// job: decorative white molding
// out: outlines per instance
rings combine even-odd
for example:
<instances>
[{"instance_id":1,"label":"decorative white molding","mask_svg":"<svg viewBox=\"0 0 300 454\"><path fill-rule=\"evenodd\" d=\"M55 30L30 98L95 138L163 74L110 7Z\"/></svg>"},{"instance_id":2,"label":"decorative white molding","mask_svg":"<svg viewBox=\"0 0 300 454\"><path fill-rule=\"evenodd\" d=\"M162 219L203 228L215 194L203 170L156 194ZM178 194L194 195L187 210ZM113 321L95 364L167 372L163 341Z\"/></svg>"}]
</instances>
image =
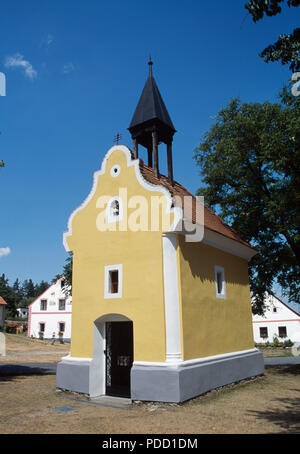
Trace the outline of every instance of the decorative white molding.
<instances>
[{"instance_id":1,"label":"decorative white molding","mask_svg":"<svg viewBox=\"0 0 300 454\"><path fill-rule=\"evenodd\" d=\"M174 220L170 228L170 231L174 231L175 227L180 221L182 218L182 209L178 207L172 207L173 201L171 193L163 186L156 185L149 182L142 176L139 165L139 159L133 159L129 148L123 145L115 145L108 150L102 162L100 170L93 173L93 183L92 188L89 194L82 204L73 211L68 219L67 230L63 235L63 245L68 253L70 250L67 243L67 238L72 235L72 223L75 215L84 208L85 208L92 199L97 189L99 176L105 175L107 162L112 153L117 150L123 152L127 159L127 167L134 166L136 177L141 186L150 191L163 193L167 199L167 204L166 213L174 213Z\"/></svg>"},{"instance_id":2,"label":"decorative white molding","mask_svg":"<svg viewBox=\"0 0 300 454\"><path fill-rule=\"evenodd\" d=\"M206 245L214 247L223 251L250 261L252 257L259 252L254 250L254 249L239 242L216 232L205 227L204 228L204 235L202 241ZM175 226L173 231L181 235L185 235L192 231L193 227L195 228L195 224L188 220L184 219L183 218L183 222L179 221L178 225ZM186 226L186 230L184 230L183 226Z\"/></svg>"},{"instance_id":3,"label":"decorative white molding","mask_svg":"<svg viewBox=\"0 0 300 454\"><path fill-rule=\"evenodd\" d=\"M182 361L181 337L179 301L178 280L177 257L177 243L176 234L170 233L166 233L162 235L163 249L163 264L164 286L165 315L166 335L166 362Z\"/></svg>"},{"instance_id":4,"label":"decorative white molding","mask_svg":"<svg viewBox=\"0 0 300 454\"><path fill-rule=\"evenodd\" d=\"M145 366L154 367L171 368L175 368L177 369L195 365L217 361L225 359L232 359L236 357L247 355L260 352L257 348L256 348L246 350L233 352L205 357L201 358L196 358L191 360L181 361L174 361L173 363L169 362L157 362L135 361L133 362L133 366Z\"/></svg>"},{"instance_id":5,"label":"decorative white molding","mask_svg":"<svg viewBox=\"0 0 300 454\"><path fill-rule=\"evenodd\" d=\"M118 165L114 165L111 169L110 173L113 178L114 178L118 177L121 171L121 167Z\"/></svg>"},{"instance_id":6,"label":"decorative white molding","mask_svg":"<svg viewBox=\"0 0 300 454\"><path fill-rule=\"evenodd\" d=\"M68 363L74 362L76 363L81 362L85 362L90 363L93 359L94 358L80 357L73 357L69 354L64 357L61 358L61 362Z\"/></svg>"}]
</instances>

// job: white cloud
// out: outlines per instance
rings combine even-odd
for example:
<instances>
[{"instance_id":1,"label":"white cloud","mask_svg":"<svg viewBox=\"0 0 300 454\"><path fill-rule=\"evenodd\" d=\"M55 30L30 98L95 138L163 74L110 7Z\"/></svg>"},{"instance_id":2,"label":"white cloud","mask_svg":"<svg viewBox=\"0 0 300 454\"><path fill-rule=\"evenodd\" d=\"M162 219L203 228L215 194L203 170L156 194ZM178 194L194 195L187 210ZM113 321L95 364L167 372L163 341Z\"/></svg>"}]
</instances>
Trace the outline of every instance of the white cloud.
<instances>
[{"instance_id":1,"label":"white cloud","mask_svg":"<svg viewBox=\"0 0 300 454\"><path fill-rule=\"evenodd\" d=\"M10 248L8 247L3 247L5 248L0 248L0 258L4 256L6 256L10 254L11 252Z\"/></svg>"},{"instance_id":2,"label":"white cloud","mask_svg":"<svg viewBox=\"0 0 300 454\"><path fill-rule=\"evenodd\" d=\"M70 63L66 63L63 67L63 71L62 69L63 74L67 74L74 71L75 69L75 67L73 63L72 62L68 62Z\"/></svg>"},{"instance_id":3,"label":"white cloud","mask_svg":"<svg viewBox=\"0 0 300 454\"><path fill-rule=\"evenodd\" d=\"M49 47L52 43L54 41L54 37L50 34L48 34L46 40L46 45Z\"/></svg>"},{"instance_id":4,"label":"white cloud","mask_svg":"<svg viewBox=\"0 0 300 454\"><path fill-rule=\"evenodd\" d=\"M18 53L12 56L6 57L5 63L5 67L8 68L18 68L18 67L24 70L24 72L25 76L32 80L36 77L37 77L37 71L35 70L30 62L24 59L24 57L20 54Z\"/></svg>"}]
</instances>

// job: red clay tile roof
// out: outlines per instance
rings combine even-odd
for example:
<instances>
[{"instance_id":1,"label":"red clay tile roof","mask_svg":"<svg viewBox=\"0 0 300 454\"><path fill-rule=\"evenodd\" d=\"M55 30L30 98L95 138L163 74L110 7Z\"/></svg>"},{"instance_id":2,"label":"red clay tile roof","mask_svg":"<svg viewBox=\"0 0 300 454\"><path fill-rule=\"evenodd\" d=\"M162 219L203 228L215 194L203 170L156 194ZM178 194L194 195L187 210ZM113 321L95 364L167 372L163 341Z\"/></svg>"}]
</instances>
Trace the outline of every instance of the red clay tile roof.
<instances>
[{"instance_id":1,"label":"red clay tile roof","mask_svg":"<svg viewBox=\"0 0 300 454\"><path fill-rule=\"evenodd\" d=\"M156 177L152 168L144 164L144 162L140 159L140 169L144 178L152 184L164 186L170 192L172 196L179 196L182 204L182 208L184 208L184 203L189 203L191 200L192 208L186 213L192 212L192 218L191 220L194 224L196 221L196 216L197 208L196 197L180 184L174 181L173 187L166 176L162 175L158 178ZM209 208L204 205L204 226L206 228L238 242L257 251L258 249L254 247L242 239L234 229L230 227L217 215ZM186 195L190 198L185 199Z\"/></svg>"},{"instance_id":2,"label":"red clay tile roof","mask_svg":"<svg viewBox=\"0 0 300 454\"><path fill-rule=\"evenodd\" d=\"M4 299L0 296L0 305L7 305L7 304Z\"/></svg>"}]
</instances>

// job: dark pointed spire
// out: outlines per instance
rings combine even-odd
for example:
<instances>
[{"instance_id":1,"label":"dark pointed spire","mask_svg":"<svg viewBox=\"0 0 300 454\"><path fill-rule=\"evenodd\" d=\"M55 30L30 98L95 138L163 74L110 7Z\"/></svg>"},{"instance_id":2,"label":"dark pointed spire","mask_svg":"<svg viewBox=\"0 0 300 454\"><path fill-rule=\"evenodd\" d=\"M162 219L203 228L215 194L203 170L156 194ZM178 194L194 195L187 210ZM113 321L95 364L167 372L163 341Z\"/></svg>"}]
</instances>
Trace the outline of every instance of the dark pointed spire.
<instances>
[{"instance_id":1,"label":"dark pointed spire","mask_svg":"<svg viewBox=\"0 0 300 454\"><path fill-rule=\"evenodd\" d=\"M158 152L158 147L159 143L163 142L167 144L168 166L168 173L170 181L173 182L172 157L172 142L173 136L176 131L170 117L160 93L153 76L152 69L153 63L150 54L149 63L149 73L139 101L131 121L129 128L133 140L134 156L138 159L138 143L147 148L148 152L148 160L149 166L153 166L156 176L159 177Z\"/></svg>"},{"instance_id":2,"label":"dark pointed spire","mask_svg":"<svg viewBox=\"0 0 300 454\"><path fill-rule=\"evenodd\" d=\"M137 106L129 127L129 130L135 126L139 125L145 122L150 120L157 119L161 121L172 130L176 132L158 88L154 79L152 72L152 64L151 55L148 63L149 67L149 74Z\"/></svg>"},{"instance_id":3,"label":"dark pointed spire","mask_svg":"<svg viewBox=\"0 0 300 454\"><path fill-rule=\"evenodd\" d=\"M149 76L152 77L152 67L153 63L151 59L151 55L150 53L148 65L149 65Z\"/></svg>"}]
</instances>

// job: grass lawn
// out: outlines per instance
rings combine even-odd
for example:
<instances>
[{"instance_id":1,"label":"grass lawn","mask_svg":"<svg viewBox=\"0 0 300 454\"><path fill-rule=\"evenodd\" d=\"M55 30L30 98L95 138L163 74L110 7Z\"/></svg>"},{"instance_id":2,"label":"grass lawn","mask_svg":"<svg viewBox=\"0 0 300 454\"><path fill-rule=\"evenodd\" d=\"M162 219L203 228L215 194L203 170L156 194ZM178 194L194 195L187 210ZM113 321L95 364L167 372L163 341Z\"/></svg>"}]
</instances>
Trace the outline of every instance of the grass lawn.
<instances>
[{"instance_id":1,"label":"grass lawn","mask_svg":"<svg viewBox=\"0 0 300 454\"><path fill-rule=\"evenodd\" d=\"M14 363L21 362L46 362L59 361L61 357L67 355L70 350L70 343L60 344L58 340L52 346L51 341L29 338L25 333L19 334L12 334L4 333L6 344L6 356L0 356L0 364L6 362Z\"/></svg>"},{"instance_id":2,"label":"grass lawn","mask_svg":"<svg viewBox=\"0 0 300 454\"><path fill-rule=\"evenodd\" d=\"M54 375L49 375L18 377L0 377L0 434L52 434L56 433L69 434L136 434L140 433L153 434L161 433L166 434L251 434L300 433L300 365L293 366L267 367L264 376L259 377L211 392L180 405L157 403L134 403L124 408L113 408L93 403L82 396L56 391ZM56 407L71 406L71 411L60 413Z\"/></svg>"}]
</instances>

